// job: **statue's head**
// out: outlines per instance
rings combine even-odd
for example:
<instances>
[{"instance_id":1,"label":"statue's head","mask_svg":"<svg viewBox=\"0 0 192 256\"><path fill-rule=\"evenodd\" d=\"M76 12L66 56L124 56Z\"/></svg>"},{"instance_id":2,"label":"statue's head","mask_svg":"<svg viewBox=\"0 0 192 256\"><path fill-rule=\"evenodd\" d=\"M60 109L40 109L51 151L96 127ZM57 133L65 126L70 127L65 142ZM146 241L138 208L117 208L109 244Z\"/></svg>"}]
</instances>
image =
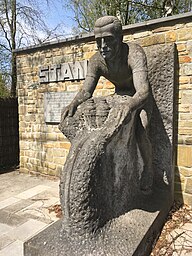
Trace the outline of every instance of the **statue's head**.
<instances>
[{"instance_id":1,"label":"statue's head","mask_svg":"<svg viewBox=\"0 0 192 256\"><path fill-rule=\"evenodd\" d=\"M112 60L118 53L122 42L123 37L122 34L122 25L119 19L113 16L106 16L99 18L95 23L94 32L97 45L97 46L100 52L104 59L108 60Z\"/></svg>"}]
</instances>

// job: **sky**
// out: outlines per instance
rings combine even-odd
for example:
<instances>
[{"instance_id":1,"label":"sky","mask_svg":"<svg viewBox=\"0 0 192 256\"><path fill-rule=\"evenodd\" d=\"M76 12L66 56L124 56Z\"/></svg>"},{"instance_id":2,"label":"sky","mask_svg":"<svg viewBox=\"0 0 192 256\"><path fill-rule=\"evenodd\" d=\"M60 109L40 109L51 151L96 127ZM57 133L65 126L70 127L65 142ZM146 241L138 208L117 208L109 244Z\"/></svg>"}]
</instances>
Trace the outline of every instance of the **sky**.
<instances>
[{"instance_id":1,"label":"sky","mask_svg":"<svg viewBox=\"0 0 192 256\"><path fill-rule=\"evenodd\" d=\"M64 4L62 3L66 3L66 0L59 0L57 1L53 1L55 2L51 3L49 8L45 11L47 14L45 18L45 20L48 24L52 28L56 26L60 23L62 23L62 24L65 34L70 36L72 32L71 31L72 28L75 24L73 18L73 13L71 9L63 6Z\"/></svg>"}]
</instances>

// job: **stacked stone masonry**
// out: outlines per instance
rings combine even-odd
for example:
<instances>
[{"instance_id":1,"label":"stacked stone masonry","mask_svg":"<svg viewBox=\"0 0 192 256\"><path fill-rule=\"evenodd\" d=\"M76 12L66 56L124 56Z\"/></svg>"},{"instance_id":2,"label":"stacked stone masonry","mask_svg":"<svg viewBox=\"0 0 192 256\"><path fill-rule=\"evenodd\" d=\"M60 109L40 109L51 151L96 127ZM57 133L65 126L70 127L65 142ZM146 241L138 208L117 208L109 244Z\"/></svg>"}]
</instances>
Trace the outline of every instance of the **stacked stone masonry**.
<instances>
[{"instance_id":1,"label":"stacked stone masonry","mask_svg":"<svg viewBox=\"0 0 192 256\"><path fill-rule=\"evenodd\" d=\"M19 106L20 158L20 170L24 172L45 175L59 176L71 145L59 130L57 125L44 123L44 92L53 92L78 91L81 87L84 81L69 81L53 83L39 83L39 67L43 66L84 60L90 58L96 51L96 45L92 34L84 37L74 38L60 42L23 49L17 51L18 86L17 87ZM176 198L183 198L186 204L192 205L192 21L192 12L188 14L165 18L139 24L124 26L124 42L134 41L145 47L157 44L164 44L175 43L178 53L178 66L177 70L175 100L176 98L175 117L175 130L176 136L175 159L175 194ZM114 88L112 84L101 77L97 86L95 93L96 96L107 95L114 92Z\"/></svg>"}]
</instances>

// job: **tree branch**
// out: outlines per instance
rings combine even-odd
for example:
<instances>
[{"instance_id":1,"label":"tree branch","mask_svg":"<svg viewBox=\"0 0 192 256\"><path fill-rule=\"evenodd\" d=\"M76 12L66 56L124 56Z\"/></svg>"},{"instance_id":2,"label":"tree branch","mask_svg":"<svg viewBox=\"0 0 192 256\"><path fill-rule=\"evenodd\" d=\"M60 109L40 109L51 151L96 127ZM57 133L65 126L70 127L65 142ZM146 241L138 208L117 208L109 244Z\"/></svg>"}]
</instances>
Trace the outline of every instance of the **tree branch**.
<instances>
[{"instance_id":1,"label":"tree branch","mask_svg":"<svg viewBox=\"0 0 192 256\"><path fill-rule=\"evenodd\" d=\"M10 50L12 50L12 48L10 40L8 36L8 34L5 28L5 22L4 25L1 19L0 20L0 25L2 29L6 40L7 40Z\"/></svg>"}]
</instances>

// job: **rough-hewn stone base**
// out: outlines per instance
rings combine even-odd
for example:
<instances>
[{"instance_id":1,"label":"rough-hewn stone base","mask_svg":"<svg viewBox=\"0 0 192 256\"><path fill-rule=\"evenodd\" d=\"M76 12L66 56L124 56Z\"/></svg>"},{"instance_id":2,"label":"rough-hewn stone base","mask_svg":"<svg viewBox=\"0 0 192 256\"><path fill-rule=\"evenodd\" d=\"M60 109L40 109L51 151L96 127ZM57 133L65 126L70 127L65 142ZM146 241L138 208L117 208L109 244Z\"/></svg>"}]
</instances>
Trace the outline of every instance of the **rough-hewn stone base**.
<instances>
[{"instance_id":1,"label":"rough-hewn stone base","mask_svg":"<svg viewBox=\"0 0 192 256\"><path fill-rule=\"evenodd\" d=\"M141 255L139 256L149 255L153 245L160 232L172 202L171 195L168 191L156 190L151 197L147 197L143 196L143 202L140 202L140 209L135 209L119 217L117 221L113 222L104 230L103 234L98 236L100 238L93 240L87 244L84 240L84 244L81 244L75 240L64 235L60 236L61 225L61 221L58 221L34 237L25 242L24 249L25 256L92 256L98 256L107 255L111 256L122 255L128 256L135 255Z\"/></svg>"}]
</instances>

